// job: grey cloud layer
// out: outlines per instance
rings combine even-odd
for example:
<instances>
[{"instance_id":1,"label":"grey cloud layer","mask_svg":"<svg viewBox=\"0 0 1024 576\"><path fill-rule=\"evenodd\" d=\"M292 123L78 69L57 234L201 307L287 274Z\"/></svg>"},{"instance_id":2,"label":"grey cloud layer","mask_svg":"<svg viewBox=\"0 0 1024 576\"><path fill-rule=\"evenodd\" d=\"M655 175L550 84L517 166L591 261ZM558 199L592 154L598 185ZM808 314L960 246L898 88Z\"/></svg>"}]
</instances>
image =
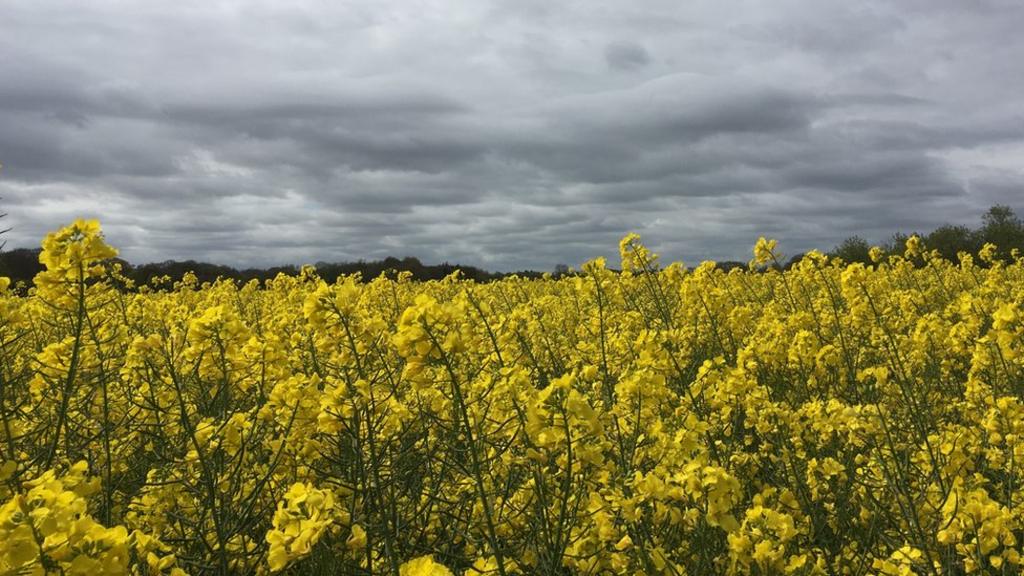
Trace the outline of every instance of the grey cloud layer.
<instances>
[{"instance_id":1,"label":"grey cloud layer","mask_svg":"<svg viewBox=\"0 0 1024 576\"><path fill-rule=\"evenodd\" d=\"M757 234L776 235L787 252L829 247L854 232L879 242L895 230L925 230L946 222L974 224L988 204L1009 203L1024 213L1024 81L1015 55L1024 54L1024 6L1016 2L852 2L797 0L762 2L543 2L397 1L325 3L225 2L138 3L8 0L0 22L0 197L14 229L8 245L34 245L45 232L78 215L100 217L112 242L131 260L207 259L241 266L406 255L507 269L551 267L613 253L620 236L636 230L668 259L745 259Z\"/></svg>"}]
</instances>

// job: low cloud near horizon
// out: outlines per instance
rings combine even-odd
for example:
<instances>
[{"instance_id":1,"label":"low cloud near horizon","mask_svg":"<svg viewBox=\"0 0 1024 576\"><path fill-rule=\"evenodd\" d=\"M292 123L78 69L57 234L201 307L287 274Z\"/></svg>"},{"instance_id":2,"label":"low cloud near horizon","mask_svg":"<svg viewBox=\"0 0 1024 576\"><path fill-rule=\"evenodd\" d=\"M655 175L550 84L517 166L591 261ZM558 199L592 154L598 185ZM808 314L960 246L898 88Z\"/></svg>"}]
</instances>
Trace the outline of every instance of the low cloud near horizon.
<instances>
[{"instance_id":1,"label":"low cloud near horizon","mask_svg":"<svg viewBox=\"0 0 1024 576\"><path fill-rule=\"evenodd\" d=\"M878 243L895 231L927 231L945 223L977 225L984 210L999 202L1024 212L1024 48L1024 3L1006 0L819 1L574 2L442 0L356 0L345 3L188 0L174 3L58 0L8 0L0 18L0 190L9 246L36 246L45 233L79 216L100 218L110 241L132 262L192 258L243 267L412 255L426 262L455 261L494 270L541 269L615 254L619 238L634 230L666 260L747 259L757 235L777 237L786 254L831 247L854 233Z\"/></svg>"}]
</instances>

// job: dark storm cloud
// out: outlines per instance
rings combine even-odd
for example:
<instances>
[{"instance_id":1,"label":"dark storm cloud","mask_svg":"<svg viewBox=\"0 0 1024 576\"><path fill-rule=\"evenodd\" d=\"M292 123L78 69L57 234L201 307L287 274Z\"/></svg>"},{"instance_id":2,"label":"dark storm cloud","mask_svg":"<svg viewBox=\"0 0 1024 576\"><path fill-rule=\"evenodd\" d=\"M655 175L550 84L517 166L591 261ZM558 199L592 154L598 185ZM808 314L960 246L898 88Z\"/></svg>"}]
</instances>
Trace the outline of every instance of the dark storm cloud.
<instances>
[{"instance_id":1,"label":"dark storm cloud","mask_svg":"<svg viewBox=\"0 0 1024 576\"><path fill-rule=\"evenodd\" d=\"M598 255L614 256L618 237L635 230L668 259L744 259L759 233L777 236L788 253L831 246L853 233L881 242L896 230L923 231L946 222L973 225L989 204L1008 203L1024 213L1024 75L1012 55L1024 52L1024 6L1016 2L837 1L588 3L429 1L412 9L406 2L295 3L190 1L176 4L12 0L0 22L0 194L12 226L8 245L33 245L47 231L77 216L101 217L110 238L130 260L209 259L239 266L407 255L509 269L573 264Z\"/></svg>"},{"instance_id":2,"label":"dark storm cloud","mask_svg":"<svg viewBox=\"0 0 1024 576\"><path fill-rule=\"evenodd\" d=\"M645 67L650 61L650 56L642 45L632 42L627 42L617 41L607 45L605 49L605 60L610 68L618 70L628 70Z\"/></svg>"}]
</instances>

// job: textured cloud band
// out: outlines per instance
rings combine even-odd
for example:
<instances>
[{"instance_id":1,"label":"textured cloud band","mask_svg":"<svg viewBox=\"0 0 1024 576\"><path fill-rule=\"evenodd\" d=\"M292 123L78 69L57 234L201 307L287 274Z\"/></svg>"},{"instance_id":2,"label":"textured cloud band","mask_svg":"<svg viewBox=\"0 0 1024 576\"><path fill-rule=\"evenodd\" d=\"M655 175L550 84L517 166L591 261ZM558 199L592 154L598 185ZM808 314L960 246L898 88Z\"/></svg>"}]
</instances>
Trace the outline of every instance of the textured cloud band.
<instances>
[{"instance_id":1,"label":"textured cloud band","mask_svg":"<svg viewBox=\"0 0 1024 576\"><path fill-rule=\"evenodd\" d=\"M697 2L604 3L474 2L227 2L138 3L13 0L0 21L0 193L12 226L9 246L33 245L43 233L76 216L100 217L111 240L132 261L195 258L241 266L413 255L427 261L457 261L498 270L547 268L613 252L619 237L634 230L667 259L745 259L757 234L774 235L788 253L831 246L854 232L877 242L896 229L923 231L946 222L974 224L987 206L998 202L1024 209L1024 81L1011 54L1024 53L1024 7L1016 2Z\"/></svg>"}]
</instances>

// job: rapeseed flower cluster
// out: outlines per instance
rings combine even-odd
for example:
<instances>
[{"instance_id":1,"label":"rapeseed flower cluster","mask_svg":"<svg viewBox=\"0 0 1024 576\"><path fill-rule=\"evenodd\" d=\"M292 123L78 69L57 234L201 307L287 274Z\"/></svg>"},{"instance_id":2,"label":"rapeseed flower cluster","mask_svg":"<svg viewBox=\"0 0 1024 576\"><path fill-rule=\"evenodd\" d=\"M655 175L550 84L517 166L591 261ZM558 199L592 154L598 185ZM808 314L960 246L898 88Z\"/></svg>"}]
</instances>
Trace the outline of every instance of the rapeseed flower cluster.
<instances>
[{"instance_id":1,"label":"rapeseed flower cluster","mask_svg":"<svg viewBox=\"0 0 1024 576\"><path fill-rule=\"evenodd\" d=\"M440 281L346 277L328 285L309 269L260 284L199 283L194 276L135 287L121 277L97 222L79 221L46 237L40 259L46 268L28 291L0 278L0 574L381 574L420 576L540 574L1021 574L1024 514L1024 260L1001 260L996 246L949 263L913 236L900 256L871 250L872 265L849 264L812 251L784 272L775 240L759 239L749 269L724 272L712 264L663 266L636 234L622 239L619 272L596 258L574 275L477 284L452 276Z\"/></svg>"}]
</instances>

